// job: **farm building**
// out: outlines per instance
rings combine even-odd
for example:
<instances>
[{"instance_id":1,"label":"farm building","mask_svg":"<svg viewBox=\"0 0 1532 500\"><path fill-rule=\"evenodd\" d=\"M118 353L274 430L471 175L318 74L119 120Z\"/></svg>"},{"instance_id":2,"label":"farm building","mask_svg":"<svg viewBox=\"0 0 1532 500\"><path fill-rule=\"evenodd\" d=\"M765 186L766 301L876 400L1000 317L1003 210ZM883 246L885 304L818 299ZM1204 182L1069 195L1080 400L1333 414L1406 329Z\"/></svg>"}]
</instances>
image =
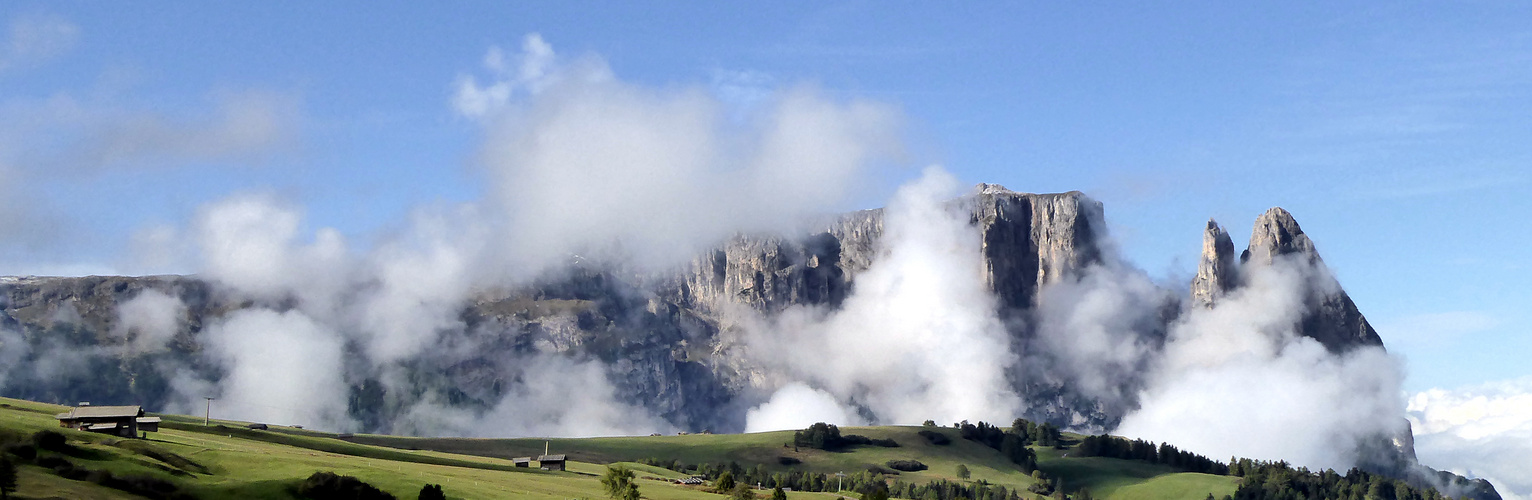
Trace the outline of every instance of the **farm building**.
<instances>
[{"instance_id":1,"label":"farm building","mask_svg":"<svg viewBox=\"0 0 1532 500\"><path fill-rule=\"evenodd\" d=\"M531 457L517 457L512 459L513 463L515 467L524 467L522 468L530 467Z\"/></svg>"},{"instance_id":2,"label":"farm building","mask_svg":"<svg viewBox=\"0 0 1532 500\"><path fill-rule=\"evenodd\" d=\"M542 455L537 458L541 469L553 471L561 471L565 470L565 466L566 456L563 454L559 454L555 455Z\"/></svg>"},{"instance_id":3,"label":"farm building","mask_svg":"<svg viewBox=\"0 0 1532 500\"><path fill-rule=\"evenodd\" d=\"M85 406L73 407L69 412L57 414L60 426L92 432L116 435L122 437L138 437L140 431L149 432L157 432L161 419L157 417L145 417L141 406Z\"/></svg>"}]
</instances>

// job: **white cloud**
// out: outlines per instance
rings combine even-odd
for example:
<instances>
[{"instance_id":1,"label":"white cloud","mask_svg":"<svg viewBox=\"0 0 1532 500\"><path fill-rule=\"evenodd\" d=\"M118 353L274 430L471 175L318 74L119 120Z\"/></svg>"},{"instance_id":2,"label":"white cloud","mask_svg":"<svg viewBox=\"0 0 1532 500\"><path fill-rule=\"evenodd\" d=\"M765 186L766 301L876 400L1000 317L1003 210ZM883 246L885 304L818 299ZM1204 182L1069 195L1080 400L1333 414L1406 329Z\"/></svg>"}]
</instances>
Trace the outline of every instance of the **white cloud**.
<instances>
[{"instance_id":1,"label":"white cloud","mask_svg":"<svg viewBox=\"0 0 1532 500\"><path fill-rule=\"evenodd\" d=\"M852 410L843 405L832 395L826 392L795 382L786 385L779 389L764 403L746 412L746 424L744 432L748 433L803 429L820 422L841 426L865 425L865 421Z\"/></svg>"},{"instance_id":2,"label":"white cloud","mask_svg":"<svg viewBox=\"0 0 1532 500\"><path fill-rule=\"evenodd\" d=\"M1174 444L1178 447L1219 459L1230 456L1286 461L1315 469L1345 470L1357 464L1359 444L1398 435L1404 429L1400 362L1377 347L1359 347L1337 356L1315 341L1293 331L1303 313L1306 290L1324 286L1314 281L1329 279L1326 270L1307 266L1302 259L1279 258L1272 266L1243 266L1245 284L1208 309L1192 308L1172 326L1164 353L1140 399L1141 409L1126 415L1115 433Z\"/></svg>"},{"instance_id":3,"label":"white cloud","mask_svg":"<svg viewBox=\"0 0 1532 500\"><path fill-rule=\"evenodd\" d=\"M193 230L202 260L201 273L212 280L254 297L267 300L280 300L292 295L305 299L302 304L308 311L325 311L334 308L333 302L345 284L351 268L345 240L334 229L323 229L316 232L312 242L305 244L298 240L302 213L297 209L265 194L239 194L203 207L199 212Z\"/></svg>"},{"instance_id":4,"label":"white cloud","mask_svg":"<svg viewBox=\"0 0 1532 500\"><path fill-rule=\"evenodd\" d=\"M142 291L130 299L117 305L117 324L111 333L125 339L130 350L134 352L151 352L164 349L166 345L180 330L185 320L186 306L178 299L157 290L148 289Z\"/></svg>"},{"instance_id":5,"label":"white cloud","mask_svg":"<svg viewBox=\"0 0 1532 500\"><path fill-rule=\"evenodd\" d=\"M262 309L248 309L235 312L207 330L205 341L211 353L223 361L227 373L217 385L221 391L219 406L221 414L242 419L285 424L299 424L338 430L349 430L354 424L346 414L348 390L341 371L343 364L343 340L332 330L297 311L279 312Z\"/></svg>"},{"instance_id":6,"label":"white cloud","mask_svg":"<svg viewBox=\"0 0 1532 500\"><path fill-rule=\"evenodd\" d=\"M517 93L536 94L551 85L556 57L552 47L538 33L531 33L524 38L515 73L502 50L499 46L490 46L482 62L483 68L489 72L489 81L481 85L477 77L470 75L459 75L451 101L453 109L462 116L473 119L481 119L491 116L509 104Z\"/></svg>"},{"instance_id":7,"label":"white cloud","mask_svg":"<svg viewBox=\"0 0 1532 500\"><path fill-rule=\"evenodd\" d=\"M425 401L412 407L404 419L404 425L434 433L481 437L533 436L589 437L604 436L644 435L655 432L666 433L674 431L673 427L640 407L617 402L616 388L607 380L602 364L595 361L577 361L558 354L546 354L515 360L522 382L508 387L505 396L491 409L482 413L467 409L445 407L434 401Z\"/></svg>"},{"instance_id":8,"label":"white cloud","mask_svg":"<svg viewBox=\"0 0 1532 500\"><path fill-rule=\"evenodd\" d=\"M870 409L877 424L914 424L929 419L945 422L973 419L1004 422L1018 415L1023 403L1011 389L1004 372L1016 360L1009 347L1008 335L996 314L995 300L983 281L979 234L969 223L967 209L946 203L957 194L957 180L938 167L929 167L920 180L902 186L886 210L878 258L856 278L854 291L835 312L798 306L765 321L745 316L747 356L786 379L819 387L839 400Z\"/></svg>"},{"instance_id":9,"label":"white cloud","mask_svg":"<svg viewBox=\"0 0 1532 500\"><path fill-rule=\"evenodd\" d=\"M1423 464L1468 476L1486 478L1508 500L1532 500L1532 376L1456 389L1433 389L1410 395L1408 415L1414 430L1417 455Z\"/></svg>"}]
</instances>

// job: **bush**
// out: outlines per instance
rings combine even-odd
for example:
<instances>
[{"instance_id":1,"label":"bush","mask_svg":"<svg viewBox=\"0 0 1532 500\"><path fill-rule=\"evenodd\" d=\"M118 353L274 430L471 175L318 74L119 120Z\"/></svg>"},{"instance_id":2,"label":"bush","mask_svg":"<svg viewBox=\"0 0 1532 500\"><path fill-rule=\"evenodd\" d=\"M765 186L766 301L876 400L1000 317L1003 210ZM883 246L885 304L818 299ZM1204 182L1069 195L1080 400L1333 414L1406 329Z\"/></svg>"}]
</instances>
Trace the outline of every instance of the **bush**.
<instances>
[{"instance_id":1,"label":"bush","mask_svg":"<svg viewBox=\"0 0 1532 500\"><path fill-rule=\"evenodd\" d=\"M442 487L436 484L425 484L422 488L417 497L418 500L446 500Z\"/></svg>"},{"instance_id":2,"label":"bush","mask_svg":"<svg viewBox=\"0 0 1532 500\"><path fill-rule=\"evenodd\" d=\"M884 447L899 447L898 443L890 439L872 439L865 436L855 435L842 435L837 426L821 422L814 424L806 429L794 432L794 446L801 446L830 451L835 451L847 447L857 445L868 445Z\"/></svg>"},{"instance_id":3,"label":"bush","mask_svg":"<svg viewBox=\"0 0 1532 500\"><path fill-rule=\"evenodd\" d=\"M780 465L786 466L790 466L800 464L802 460L792 457L780 456L776 459Z\"/></svg>"},{"instance_id":4,"label":"bush","mask_svg":"<svg viewBox=\"0 0 1532 500\"><path fill-rule=\"evenodd\" d=\"M35 459L37 455L37 450L35 446L28 444L11 444L4 447L4 453L14 456L25 461L31 461Z\"/></svg>"},{"instance_id":5,"label":"bush","mask_svg":"<svg viewBox=\"0 0 1532 500\"><path fill-rule=\"evenodd\" d=\"M87 470L77 468L74 463L69 460L62 457L52 456L46 456L40 458L36 461L36 465L53 470L55 474L68 479L77 480L82 480L86 477Z\"/></svg>"},{"instance_id":6,"label":"bush","mask_svg":"<svg viewBox=\"0 0 1532 500\"><path fill-rule=\"evenodd\" d=\"M68 447L66 438L63 434L52 430L42 430L32 434L32 442L39 449L58 452L66 452Z\"/></svg>"},{"instance_id":7,"label":"bush","mask_svg":"<svg viewBox=\"0 0 1532 500\"><path fill-rule=\"evenodd\" d=\"M331 472L322 472L315 473L303 481L298 490L299 496L315 500L396 500L394 496L378 489L352 476L341 476Z\"/></svg>"},{"instance_id":8,"label":"bush","mask_svg":"<svg viewBox=\"0 0 1532 500\"><path fill-rule=\"evenodd\" d=\"M931 430L922 430L917 433L933 445L947 445L951 443L951 439L942 433Z\"/></svg>"},{"instance_id":9,"label":"bush","mask_svg":"<svg viewBox=\"0 0 1532 500\"><path fill-rule=\"evenodd\" d=\"M891 469L907 472L915 472L928 469L928 466L917 460L891 460L885 463Z\"/></svg>"}]
</instances>

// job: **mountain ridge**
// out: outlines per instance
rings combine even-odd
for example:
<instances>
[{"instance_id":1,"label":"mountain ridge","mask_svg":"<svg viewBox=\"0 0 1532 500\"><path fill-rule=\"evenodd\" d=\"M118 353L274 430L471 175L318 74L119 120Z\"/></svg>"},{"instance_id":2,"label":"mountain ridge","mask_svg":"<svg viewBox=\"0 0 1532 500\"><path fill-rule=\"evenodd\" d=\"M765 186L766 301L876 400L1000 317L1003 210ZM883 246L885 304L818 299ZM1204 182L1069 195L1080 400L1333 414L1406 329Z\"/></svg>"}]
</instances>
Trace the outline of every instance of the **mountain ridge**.
<instances>
[{"instance_id":1,"label":"mountain ridge","mask_svg":"<svg viewBox=\"0 0 1532 500\"><path fill-rule=\"evenodd\" d=\"M857 280L880 256L886 210L872 209L840 215L803 234L739 234L669 271L634 273L586 263L525 286L477 292L459 308L459 327L436 333L440 351L427 351L397 367L405 377L347 365L347 413L365 431L410 434L423 430L407 417L418 402L434 397L453 407L486 412L528 374L517 361L542 352L598 361L619 397L680 429L734 431L744 428L743 415L765 376L725 346L729 309L743 306L766 316L799 306L835 309L855 288ZM67 353L88 352L86 369L64 370L49 376L13 372L0 375L6 394L43 401L129 401L153 407L168 404L182 369L216 381L224 369L204 353L203 330L240 310L260 306L283 312L297 307L294 299L262 300L245 296L198 276L0 278L0 327L27 345L27 356L39 366L64 362ZM1080 277L1088 268L1112 264L1100 245L1106 239L1103 204L1078 191L1046 194L1018 193L993 184L981 184L951 203L979 233L983 283L993 293L1014 349L1023 355L1037 334L1033 316L1044 288ZM1209 308L1242 285L1240 269L1294 259L1323 273L1305 292L1305 313L1294 329L1336 353L1383 342L1324 266L1314 245L1289 212L1275 207L1257 218L1249 245L1235 264L1232 240L1214 220L1205 226L1203 255L1183 303ZM1124 411L1062 382L1013 373L1015 389L1028 403L1027 418L1087 429L1110 428ZM150 333L121 327L116 307L150 289L175 298L185 307L163 349L148 352L112 351ZM1413 447L1394 439L1397 460L1387 461L1398 473L1414 464ZM1148 333L1150 346L1164 341L1163 330ZM347 346L348 356L361 356L355 346ZM1171 311L1163 320L1167 325L1178 313Z\"/></svg>"}]
</instances>

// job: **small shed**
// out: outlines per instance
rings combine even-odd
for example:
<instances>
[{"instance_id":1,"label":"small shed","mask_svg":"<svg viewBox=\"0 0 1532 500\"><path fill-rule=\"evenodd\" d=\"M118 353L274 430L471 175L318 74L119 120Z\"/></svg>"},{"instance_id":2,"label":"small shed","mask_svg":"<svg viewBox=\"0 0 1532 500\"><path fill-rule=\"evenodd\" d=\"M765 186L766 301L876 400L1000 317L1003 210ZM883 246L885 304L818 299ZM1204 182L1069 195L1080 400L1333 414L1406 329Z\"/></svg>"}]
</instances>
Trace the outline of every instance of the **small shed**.
<instances>
[{"instance_id":1,"label":"small shed","mask_svg":"<svg viewBox=\"0 0 1532 500\"><path fill-rule=\"evenodd\" d=\"M268 425L263 423L254 423L246 425L249 430L268 430Z\"/></svg>"},{"instance_id":2,"label":"small shed","mask_svg":"<svg viewBox=\"0 0 1532 500\"><path fill-rule=\"evenodd\" d=\"M140 431L149 432L158 432L158 427L162 421L161 417L140 417L136 419Z\"/></svg>"},{"instance_id":3,"label":"small shed","mask_svg":"<svg viewBox=\"0 0 1532 500\"><path fill-rule=\"evenodd\" d=\"M512 459L513 464L515 467L526 468L530 468L531 457L517 457Z\"/></svg>"},{"instance_id":4,"label":"small shed","mask_svg":"<svg viewBox=\"0 0 1532 500\"><path fill-rule=\"evenodd\" d=\"M68 412L58 414L54 417L60 422L60 426L90 432L115 435L122 437L138 437L140 430L157 432L160 418L156 417L144 417L144 412L141 406L99 406L82 405L73 408Z\"/></svg>"},{"instance_id":5,"label":"small shed","mask_svg":"<svg viewBox=\"0 0 1532 500\"><path fill-rule=\"evenodd\" d=\"M566 454L558 454L556 455L542 455L537 458L541 469L553 471L565 471Z\"/></svg>"}]
</instances>

